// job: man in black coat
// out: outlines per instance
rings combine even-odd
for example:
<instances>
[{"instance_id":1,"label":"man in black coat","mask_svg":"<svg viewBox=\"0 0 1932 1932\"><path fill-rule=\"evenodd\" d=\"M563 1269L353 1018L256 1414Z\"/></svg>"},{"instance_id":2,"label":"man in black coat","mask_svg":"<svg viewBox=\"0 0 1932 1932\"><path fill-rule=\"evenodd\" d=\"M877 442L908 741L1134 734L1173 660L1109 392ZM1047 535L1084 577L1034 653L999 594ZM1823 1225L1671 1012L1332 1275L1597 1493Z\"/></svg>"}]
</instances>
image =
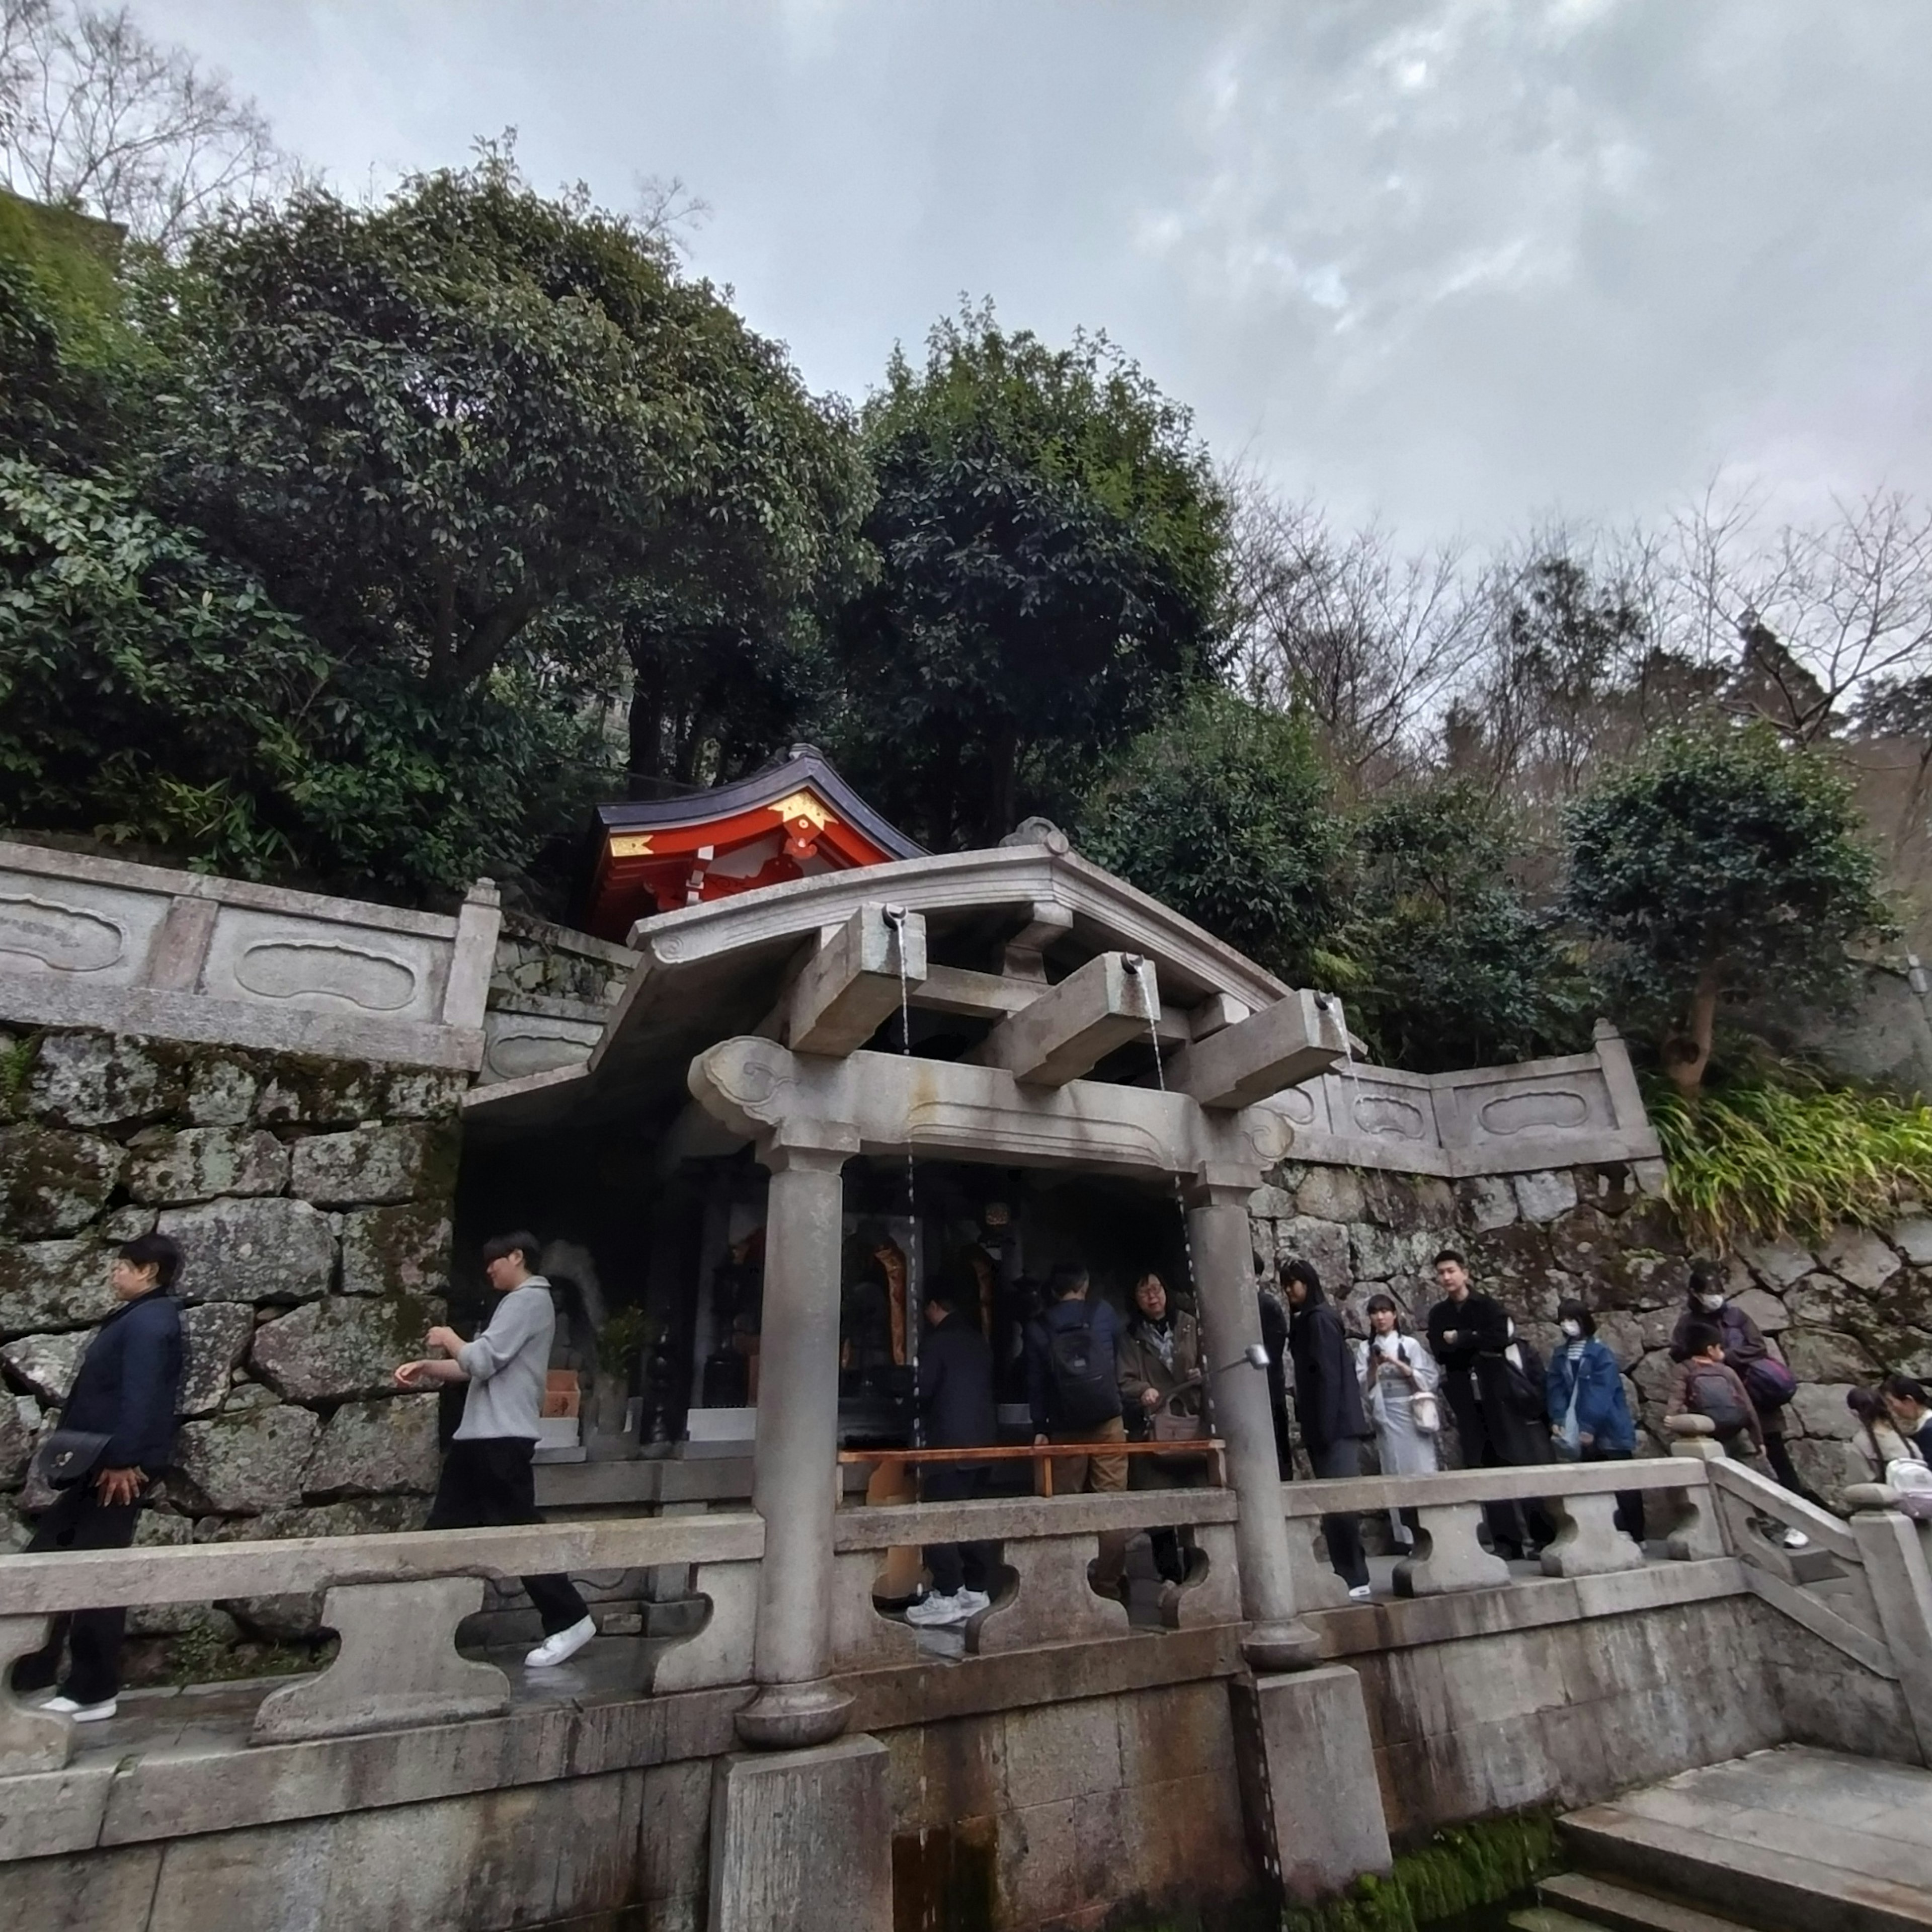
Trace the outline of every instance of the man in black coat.
<instances>
[{"instance_id":1,"label":"man in black coat","mask_svg":"<svg viewBox=\"0 0 1932 1932\"><path fill-rule=\"evenodd\" d=\"M980 1325L967 1310L964 1294L950 1283L943 1283L928 1291L922 1311L927 1327L918 1352L917 1394L924 1447L934 1449L964 1449L992 1446L998 1440L992 1352ZM932 1588L906 1611L908 1622L922 1625L962 1624L990 1606L990 1560L986 1545L974 1543L928 1545L923 1552ZM964 1502L976 1494L985 1465L969 1462L929 1463L920 1468L920 1498L926 1502Z\"/></svg>"},{"instance_id":2,"label":"man in black coat","mask_svg":"<svg viewBox=\"0 0 1932 1932\"><path fill-rule=\"evenodd\" d=\"M1517 1404L1506 1353L1512 1341L1512 1322L1505 1308L1493 1298L1474 1292L1462 1255L1446 1248L1436 1257L1435 1270L1444 1296L1430 1310L1426 1330L1430 1348L1443 1368L1442 1391L1451 1412L1466 1468L1504 1467L1549 1459L1532 1453L1532 1426L1526 1405ZM1528 1526L1516 1504L1485 1504L1484 1512L1497 1555L1514 1561L1526 1554L1548 1521L1537 1510Z\"/></svg>"},{"instance_id":3,"label":"man in black coat","mask_svg":"<svg viewBox=\"0 0 1932 1932\"><path fill-rule=\"evenodd\" d=\"M1340 1479L1361 1475L1361 1444L1372 1432L1362 1402L1358 1374L1341 1318L1328 1303L1316 1270L1306 1262L1292 1260L1283 1264L1280 1279L1291 1309L1289 1349L1294 1366L1296 1411L1302 1438L1317 1479ZM1322 1520L1331 1565L1357 1600L1370 1595L1370 1577L1356 1512L1325 1514Z\"/></svg>"},{"instance_id":4,"label":"man in black coat","mask_svg":"<svg viewBox=\"0 0 1932 1932\"><path fill-rule=\"evenodd\" d=\"M132 1544L145 1491L172 1463L184 1354L182 1328L172 1290L182 1265L180 1249L167 1237L148 1234L122 1246L110 1276L118 1304L88 1346L62 1412L60 1428L108 1438L90 1473L68 1489L41 1515L28 1548L29 1552L126 1548ZM56 1684L63 1646L69 1652L69 1668L56 1696L40 1706L86 1723L112 1718L116 1712L125 1610L95 1608L56 1617L48 1643L15 1664L12 1682L16 1694Z\"/></svg>"}]
</instances>

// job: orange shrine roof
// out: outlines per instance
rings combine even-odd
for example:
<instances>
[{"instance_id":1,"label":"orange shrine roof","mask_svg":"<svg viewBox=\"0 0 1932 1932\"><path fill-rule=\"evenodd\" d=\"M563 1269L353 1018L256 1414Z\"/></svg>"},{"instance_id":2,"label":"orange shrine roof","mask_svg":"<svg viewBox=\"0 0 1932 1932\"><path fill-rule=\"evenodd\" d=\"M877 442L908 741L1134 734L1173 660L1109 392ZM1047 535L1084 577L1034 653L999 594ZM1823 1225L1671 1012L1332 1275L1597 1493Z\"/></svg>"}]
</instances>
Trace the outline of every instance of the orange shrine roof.
<instances>
[{"instance_id":1,"label":"orange shrine roof","mask_svg":"<svg viewBox=\"0 0 1932 1932\"><path fill-rule=\"evenodd\" d=\"M924 856L923 849L872 810L814 746L796 744L784 758L743 780L679 797L610 803L598 807L592 829L592 849L580 921L583 930L623 944L635 921L746 890L820 874Z\"/></svg>"}]
</instances>

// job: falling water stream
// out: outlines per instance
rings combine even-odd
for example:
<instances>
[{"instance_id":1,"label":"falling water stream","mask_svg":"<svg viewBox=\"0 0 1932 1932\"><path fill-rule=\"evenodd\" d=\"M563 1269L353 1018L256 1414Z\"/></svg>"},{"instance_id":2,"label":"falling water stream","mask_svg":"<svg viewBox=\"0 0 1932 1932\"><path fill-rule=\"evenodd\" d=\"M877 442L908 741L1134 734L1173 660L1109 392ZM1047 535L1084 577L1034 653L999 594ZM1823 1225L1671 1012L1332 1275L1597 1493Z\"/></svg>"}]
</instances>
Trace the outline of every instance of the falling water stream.
<instances>
[{"instance_id":1,"label":"falling water stream","mask_svg":"<svg viewBox=\"0 0 1932 1932\"><path fill-rule=\"evenodd\" d=\"M909 1137L905 1156L906 1198L908 1225L904 1320L909 1364L916 1369L923 1311L919 1294L920 1226L917 1215L914 1155ZM907 910L903 906L886 905L882 916L892 929L899 986L902 1059L911 1060L910 1024L910 985L905 934ZM924 1447L922 1420L916 1402L914 1406L912 1442L915 1449Z\"/></svg>"}]
</instances>

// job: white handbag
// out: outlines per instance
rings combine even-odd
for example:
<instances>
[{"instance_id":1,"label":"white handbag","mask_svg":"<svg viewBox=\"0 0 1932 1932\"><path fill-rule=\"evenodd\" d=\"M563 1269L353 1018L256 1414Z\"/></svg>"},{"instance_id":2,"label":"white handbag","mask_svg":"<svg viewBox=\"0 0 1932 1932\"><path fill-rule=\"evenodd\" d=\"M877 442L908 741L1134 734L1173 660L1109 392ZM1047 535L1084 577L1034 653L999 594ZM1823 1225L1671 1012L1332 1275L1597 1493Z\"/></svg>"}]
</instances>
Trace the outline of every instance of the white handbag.
<instances>
[{"instance_id":1,"label":"white handbag","mask_svg":"<svg viewBox=\"0 0 1932 1932\"><path fill-rule=\"evenodd\" d=\"M1420 1435L1435 1436L1439 1432L1442 1424L1438 1397L1433 1392L1417 1390L1412 1396L1412 1415L1415 1430Z\"/></svg>"}]
</instances>

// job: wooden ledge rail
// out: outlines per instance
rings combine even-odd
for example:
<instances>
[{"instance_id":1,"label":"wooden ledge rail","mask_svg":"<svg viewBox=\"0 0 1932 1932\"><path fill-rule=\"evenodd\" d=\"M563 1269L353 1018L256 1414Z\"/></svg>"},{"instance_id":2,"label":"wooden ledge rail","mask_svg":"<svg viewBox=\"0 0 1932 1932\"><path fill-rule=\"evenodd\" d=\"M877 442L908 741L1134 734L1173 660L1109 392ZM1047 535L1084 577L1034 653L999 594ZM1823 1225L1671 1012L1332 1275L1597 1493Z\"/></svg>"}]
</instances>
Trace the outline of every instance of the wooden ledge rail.
<instances>
[{"instance_id":1,"label":"wooden ledge rail","mask_svg":"<svg viewBox=\"0 0 1932 1932\"><path fill-rule=\"evenodd\" d=\"M893 1466L1031 1460L1035 1465L1036 1495L1049 1498L1053 1496L1052 1466L1056 1460L1094 1456L1206 1457L1211 1483L1215 1487L1226 1486L1225 1442L1209 1437L1186 1442L1153 1443L1010 1444L968 1448L888 1448L840 1451L838 1463Z\"/></svg>"},{"instance_id":2,"label":"wooden ledge rail","mask_svg":"<svg viewBox=\"0 0 1932 1932\"><path fill-rule=\"evenodd\" d=\"M1231 1489L1205 1488L1094 1492L1052 1498L1026 1496L950 1502L907 1503L848 1507L838 1510L833 1520L834 1547L841 1553L957 1541L1011 1542L1078 1538L1156 1528L1232 1525L1238 1519L1238 1500Z\"/></svg>"},{"instance_id":3,"label":"wooden ledge rail","mask_svg":"<svg viewBox=\"0 0 1932 1932\"><path fill-rule=\"evenodd\" d=\"M490 1576L643 1568L664 1564L757 1562L764 1551L764 1524L756 1514L747 1512L688 1516L577 1521L540 1525L10 1556L0 1561L0 1616L40 1615L100 1606L206 1602L232 1598L314 1592L336 1585L410 1581L455 1576Z\"/></svg>"},{"instance_id":4,"label":"wooden ledge rail","mask_svg":"<svg viewBox=\"0 0 1932 1932\"><path fill-rule=\"evenodd\" d=\"M1709 1465L1688 1458L1660 1457L1616 1462L1547 1464L1443 1472L1413 1475L1284 1482L1281 1490L1285 1514L1295 1518L1354 1511L1372 1513L1395 1509L1605 1494L1627 1490L1681 1491L1708 1486Z\"/></svg>"}]
</instances>

